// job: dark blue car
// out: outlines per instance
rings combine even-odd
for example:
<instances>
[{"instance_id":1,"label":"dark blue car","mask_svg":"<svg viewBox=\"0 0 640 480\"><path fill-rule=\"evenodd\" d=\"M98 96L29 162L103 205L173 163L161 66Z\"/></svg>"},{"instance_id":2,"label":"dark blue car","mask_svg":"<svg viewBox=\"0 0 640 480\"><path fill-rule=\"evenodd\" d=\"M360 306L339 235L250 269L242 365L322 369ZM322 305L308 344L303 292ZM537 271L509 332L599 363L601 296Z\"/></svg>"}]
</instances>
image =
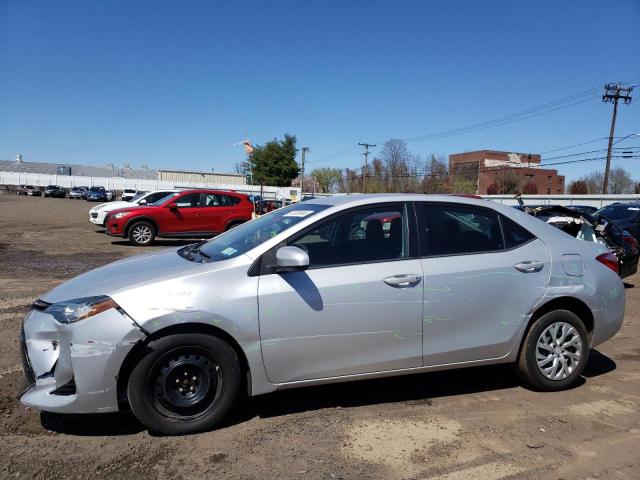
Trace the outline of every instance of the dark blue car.
<instances>
[{"instance_id":1,"label":"dark blue car","mask_svg":"<svg viewBox=\"0 0 640 480\"><path fill-rule=\"evenodd\" d=\"M87 201L94 201L107 202L107 193L104 187L92 186L87 193L86 198Z\"/></svg>"},{"instance_id":2,"label":"dark blue car","mask_svg":"<svg viewBox=\"0 0 640 480\"><path fill-rule=\"evenodd\" d=\"M621 228L630 232L640 243L640 202L635 203L613 203L598 210L592 215L596 216L601 215L612 221Z\"/></svg>"}]
</instances>

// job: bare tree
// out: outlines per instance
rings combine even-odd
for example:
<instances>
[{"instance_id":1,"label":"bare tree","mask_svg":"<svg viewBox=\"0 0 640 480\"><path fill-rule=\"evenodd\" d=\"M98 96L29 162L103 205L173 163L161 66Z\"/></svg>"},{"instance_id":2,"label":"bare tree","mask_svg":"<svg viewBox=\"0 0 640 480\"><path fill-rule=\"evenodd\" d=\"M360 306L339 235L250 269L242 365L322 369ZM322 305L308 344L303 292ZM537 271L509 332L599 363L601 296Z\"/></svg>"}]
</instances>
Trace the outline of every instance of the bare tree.
<instances>
[{"instance_id":1,"label":"bare tree","mask_svg":"<svg viewBox=\"0 0 640 480\"><path fill-rule=\"evenodd\" d=\"M609 174L608 185L608 192L612 194L621 194L632 193L634 190L634 182L629 172L622 167L618 166L611 169Z\"/></svg>"}]
</instances>

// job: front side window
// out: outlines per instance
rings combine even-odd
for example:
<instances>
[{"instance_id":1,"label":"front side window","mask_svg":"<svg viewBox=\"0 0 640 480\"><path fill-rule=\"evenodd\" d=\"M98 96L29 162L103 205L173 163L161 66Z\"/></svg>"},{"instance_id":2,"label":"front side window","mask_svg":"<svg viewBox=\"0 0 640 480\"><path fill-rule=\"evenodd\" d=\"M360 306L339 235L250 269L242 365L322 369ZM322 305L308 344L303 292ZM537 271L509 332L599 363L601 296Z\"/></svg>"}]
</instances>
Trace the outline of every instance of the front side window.
<instances>
[{"instance_id":1,"label":"front side window","mask_svg":"<svg viewBox=\"0 0 640 480\"><path fill-rule=\"evenodd\" d=\"M465 254L504 250L504 244L498 214L489 210L469 206L447 205L423 205L416 205L419 229L420 252L422 256Z\"/></svg>"},{"instance_id":2,"label":"front side window","mask_svg":"<svg viewBox=\"0 0 640 480\"><path fill-rule=\"evenodd\" d=\"M178 208L193 208L201 206L201 193L190 193L192 194L187 194L175 200L175 202Z\"/></svg>"},{"instance_id":3,"label":"front side window","mask_svg":"<svg viewBox=\"0 0 640 480\"><path fill-rule=\"evenodd\" d=\"M288 243L300 248L308 253L310 261L310 267L323 267L356 263L362 263L400 259L407 257L407 218L405 205L400 204L396 206L387 206L363 210L358 210L345 214L321 224Z\"/></svg>"}]
</instances>

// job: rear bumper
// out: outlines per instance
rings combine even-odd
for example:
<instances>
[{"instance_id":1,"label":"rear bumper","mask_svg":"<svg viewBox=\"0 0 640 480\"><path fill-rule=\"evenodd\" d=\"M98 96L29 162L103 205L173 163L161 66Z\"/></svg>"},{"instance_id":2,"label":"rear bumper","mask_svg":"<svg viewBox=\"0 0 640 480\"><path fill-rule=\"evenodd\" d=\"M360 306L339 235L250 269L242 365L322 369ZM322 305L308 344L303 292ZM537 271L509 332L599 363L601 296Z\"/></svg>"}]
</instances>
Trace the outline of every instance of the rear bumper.
<instances>
[{"instance_id":1,"label":"rear bumper","mask_svg":"<svg viewBox=\"0 0 640 480\"><path fill-rule=\"evenodd\" d=\"M22 342L24 359L25 379L29 386L20 399L21 403L41 410L62 413L88 413L118 411L117 386L117 375L126 356L136 343L144 338L144 334L132 320L113 308L96 316L73 324L60 324L50 315L34 309L25 317Z\"/></svg>"}]
</instances>

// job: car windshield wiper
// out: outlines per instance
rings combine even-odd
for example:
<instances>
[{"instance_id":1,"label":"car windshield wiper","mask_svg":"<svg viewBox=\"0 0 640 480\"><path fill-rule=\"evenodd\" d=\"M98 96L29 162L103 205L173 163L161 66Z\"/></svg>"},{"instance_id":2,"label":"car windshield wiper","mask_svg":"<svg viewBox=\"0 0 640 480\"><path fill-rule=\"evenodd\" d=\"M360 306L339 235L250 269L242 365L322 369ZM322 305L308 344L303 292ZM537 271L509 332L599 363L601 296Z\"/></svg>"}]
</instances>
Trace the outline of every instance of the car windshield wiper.
<instances>
[{"instance_id":1,"label":"car windshield wiper","mask_svg":"<svg viewBox=\"0 0 640 480\"><path fill-rule=\"evenodd\" d=\"M193 254L197 254L204 258L208 259L212 258L208 255L198 249L207 241L205 240L189 245L179 250L177 253L190 261L195 261Z\"/></svg>"}]
</instances>

